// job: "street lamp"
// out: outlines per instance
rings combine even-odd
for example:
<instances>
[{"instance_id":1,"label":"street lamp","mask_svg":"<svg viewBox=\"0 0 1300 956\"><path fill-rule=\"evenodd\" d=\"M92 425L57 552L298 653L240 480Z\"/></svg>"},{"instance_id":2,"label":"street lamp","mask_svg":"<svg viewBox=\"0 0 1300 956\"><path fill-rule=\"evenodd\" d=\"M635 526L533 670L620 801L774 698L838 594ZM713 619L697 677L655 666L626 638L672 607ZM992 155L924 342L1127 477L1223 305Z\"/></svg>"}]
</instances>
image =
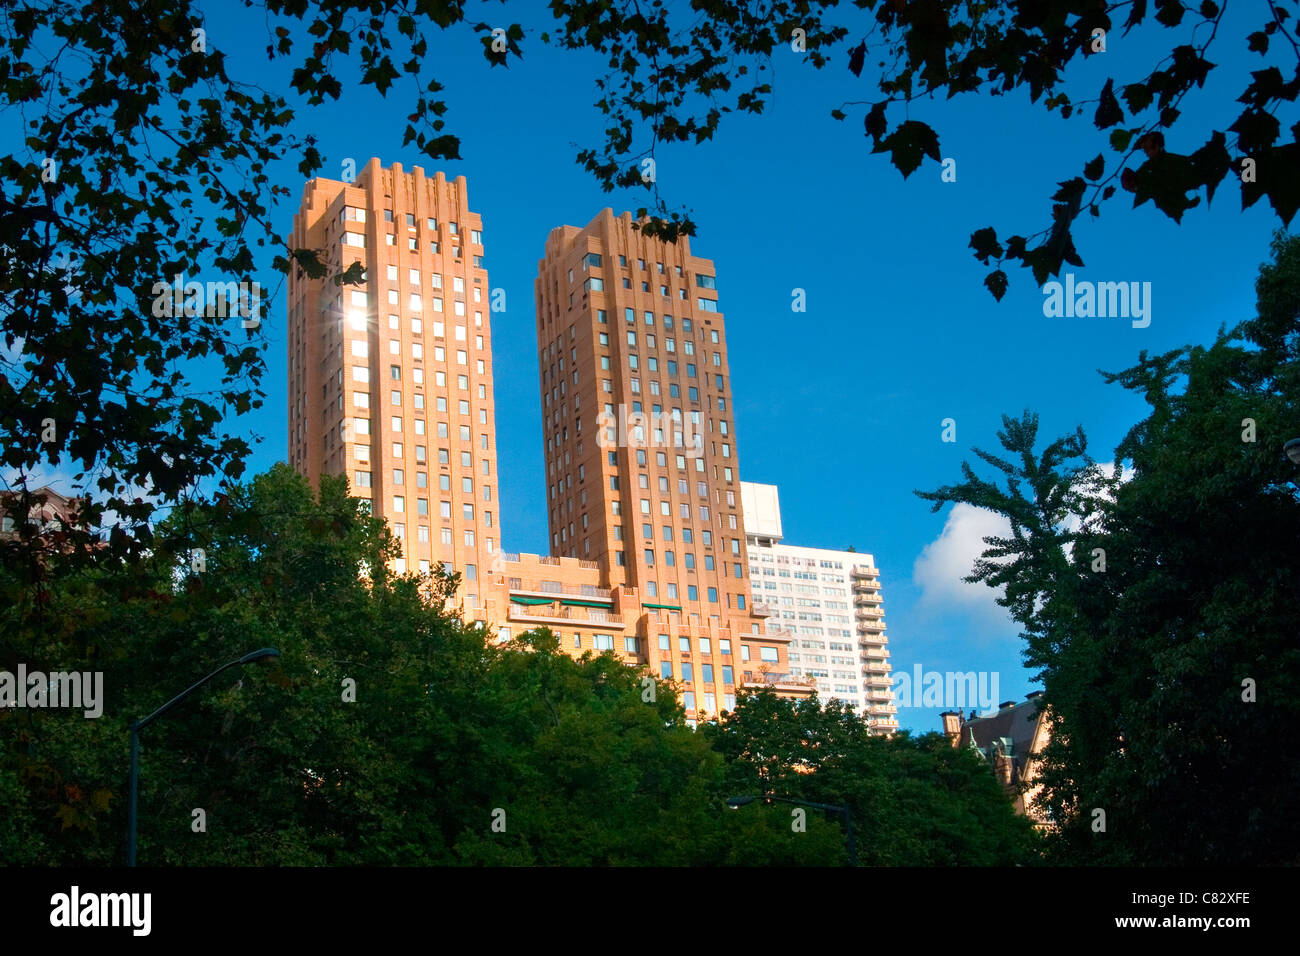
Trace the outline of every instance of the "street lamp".
<instances>
[{"instance_id":1,"label":"street lamp","mask_svg":"<svg viewBox=\"0 0 1300 956\"><path fill-rule=\"evenodd\" d=\"M1295 438L1288 441L1284 444L1283 449L1290 461L1295 465L1300 466L1300 438Z\"/></svg>"},{"instance_id":2,"label":"street lamp","mask_svg":"<svg viewBox=\"0 0 1300 956\"><path fill-rule=\"evenodd\" d=\"M218 668L144 718L134 721L130 726L130 767L128 792L127 866L136 866L137 820L137 802L139 771L139 731L227 669L272 658L277 658L281 655L277 649L268 647L251 652Z\"/></svg>"},{"instance_id":3,"label":"street lamp","mask_svg":"<svg viewBox=\"0 0 1300 956\"><path fill-rule=\"evenodd\" d=\"M844 818L846 834L846 851L850 867L857 867L857 858L856 845L851 808L846 805L834 805L770 795L759 796L747 795L728 797L725 802L733 810L759 800L768 803L775 801L822 810L826 812L839 814Z\"/></svg>"}]
</instances>

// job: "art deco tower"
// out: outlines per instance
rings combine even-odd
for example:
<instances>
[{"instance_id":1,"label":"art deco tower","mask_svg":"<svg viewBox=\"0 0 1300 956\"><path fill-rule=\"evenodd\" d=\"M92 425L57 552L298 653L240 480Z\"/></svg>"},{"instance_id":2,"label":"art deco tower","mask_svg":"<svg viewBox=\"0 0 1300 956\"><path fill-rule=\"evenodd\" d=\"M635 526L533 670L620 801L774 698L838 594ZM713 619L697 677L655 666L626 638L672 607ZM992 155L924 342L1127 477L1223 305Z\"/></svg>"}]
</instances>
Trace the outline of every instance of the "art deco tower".
<instances>
[{"instance_id":1,"label":"art deco tower","mask_svg":"<svg viewBox=\"0 0 1300 956\"><path fill-rule=\"evenodd\" d=\"M610 588L635 588L641 601L636 628L652 670L699 692L703 713L735 689L723 687L718 646L736 647L735 683L764 682L760 672L785 675L788 637L764 634L763 612L752 607L725 326L712 261L691 255L688 238L672 244L642 236L628 213L617 219L607 208L583 229L564 225L550 233L535 284L550 543L552 554L596 563Z\"/></svg>"},{"instance_id":2,"label":"art deco tower","mask_svg":"<svg viewBox=\"0 0 1300 956\"><path fill-rule=\"evenodd\" d=\"M398 163L386 169L373 158L352 183L317 178L307 183L290 240L292 247L323 250L331 277L359 261L365 270L364 284L336 286L330 279L309 279L294 270L289 281L289 455L291 464L315 483L322 474L346 474L353 495L370 499L373 512L386 518L401 541L404 556L398 570L428 570L440 563L463 574L459 596L467 610L482 607L487 595L482 589L500 540L489 296L480 217L470 210L465 178L427 177L419 166L406 173Z\"/></svg>"}]
</instances>

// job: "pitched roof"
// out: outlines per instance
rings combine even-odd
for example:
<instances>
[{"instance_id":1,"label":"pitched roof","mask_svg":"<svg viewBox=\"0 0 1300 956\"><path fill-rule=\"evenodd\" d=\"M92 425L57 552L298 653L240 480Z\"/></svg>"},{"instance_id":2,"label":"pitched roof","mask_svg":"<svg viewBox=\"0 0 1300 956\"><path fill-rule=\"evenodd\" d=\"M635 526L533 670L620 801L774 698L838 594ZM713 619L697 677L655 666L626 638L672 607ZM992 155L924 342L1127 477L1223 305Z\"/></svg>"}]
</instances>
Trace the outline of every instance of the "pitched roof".
<instances>
[{"instance_id":1,"label":"pitched roof","mask_svg":"<svg viewBox=\"0 0 1300 956\"><path fill-rule=\"evenodd\" d=\"M1031 754L1031 749L1041 710L1036 693L1030 699L1011 707L1006 707L986 717L972 717L963 724L961 743L979 750L987 759L993 759L1001 749L1012 759L1015 773L1017 777L1023 773L1027 759Z\"/></svg>"}]
</instances>

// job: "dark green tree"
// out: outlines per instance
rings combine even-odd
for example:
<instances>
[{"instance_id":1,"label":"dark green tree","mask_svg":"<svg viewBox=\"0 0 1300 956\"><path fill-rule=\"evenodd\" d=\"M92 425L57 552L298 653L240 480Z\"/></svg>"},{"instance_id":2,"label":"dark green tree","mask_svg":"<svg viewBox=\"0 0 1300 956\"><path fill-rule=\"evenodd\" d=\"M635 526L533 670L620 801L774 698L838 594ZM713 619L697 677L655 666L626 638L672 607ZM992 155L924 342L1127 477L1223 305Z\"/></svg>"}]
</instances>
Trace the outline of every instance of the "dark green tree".
<instances>
[{"instance_id":1,"label":"dark green tree","mask_svg":"<svg viewBox=\"0 0 1300 956\"><path fill-rule=\"evenodd\" d=\"M315 495L302 477L283 464L212 503L178 510L156 530L152 552L136 561L88 570L70 564L50 569L42 592L1 570L0 668L104 671L106 699L98 720L64 710L0 709L0 785L10 824L0 842L8 863L109 864L122 861L127 726L218 666L262 645L280 649L278 663L227 672L143 733L139 860L144 864L223 865L499 864L604 865L834 864L843 858L837 830L820 822L797 834L775 817L733 814L724 807L723 760L689 725L671 687L647 679L608 653L571 659L544 628L503 645L444 609L450 581L389 573L396 541L338 479L325 478ZM194 810L202 810L207 832L194 831Z\"/></svg>"},{"instance_id":2,"label":"dark green tree","mask_svg":"<svg viewBox=\"0 0 1300 956\"><path fill-rule=\"evenodd\" d=\"M999 438L1010 459L975 452L1006 475L1004 490L964 466L962 483L919 494L936 506L959 501L998 512L1011 521L1012 538L992 540L968 579L1007 588L999 600L1025 629L1025 662L1043 682L1053 735L1042 761L1043 807L1059 825L1052 851L1062 860L1129 864L1294 863L1300 860L1300 745L1286 731L1300 716L1300 560L1295 545L1300 523L1299 472L1282 453L1283 443L1300 433L1300 238L1279 234L1256 284L1257 316L1219 334L1209 347L1191 346L1153 357L1143 351L1137 366L1104 378L1143 396L1151 411L1119 444L1110 479L1087 459L1081 431L1036 453L1037 418L1005 419Z\"/></svg>"},{"instance_id":3,"label":"dark green tree","mask_svg":"<svg viewBox=\"0 0 1300 956\"><path fill-rule=\"evenodd\" d=\"M1028 820L1015 814L1012 804L982 760L938 734L878 736L870 733L867 724L847 705L834 701L781 699L768 690L740 696L736 709L704 731L727 762L726 783L734 795L773 795L849 807L853 814L860 865L1007 865L1036 862L1039 842ZM771 807L789 819L791 807L776 802Z\"/></svg>"},{"instance_id":4,"label":"dark green tree","mask_svg":"<svg viewBox=\"0 0 1300 956\"><path fill-rule=\"evenodd\" d=\"M925 121L924 104L937 97L1024 95L1047 113L1091 124L1097 130L1098 154L1077 157L1072 176L1066 167L1041 230L1000 239L992 226L973 232L970 245L979 261L996 266L984 283L1000 299L1009 283L1003 263L1020 263L1041 283L1067 263L1082 267L1071 228L1083 212L1095 217L1120 189L1132 195L1134 207L1150 201L1175 222L1226 182L1240 190L1243 209L1265 196L1284 225L1300 206L1300 114L1294 109L1300 86L1297 4L1272 0L1225 24L1228 3L1178 0L1008 2L1004 0L771 0L760 3L647 4L601 0L553 0L557 42L566 48L596 51L608 62L595 105L609 120L602 147L583 149L578 158L606 186L643 186L654 194L656 218L649 229L668 236L694 232L689 215L669 215L644 164L662 145L710 140L727 112L761 113L777 92L776 73L793 63L847 69L845 102L827 105L836 120L860 115L871 152L885 154L904 177L943 157L938 130ZM1233 109L1216 119L1183 116L1184 98L1219 81L1211 52L1234 43L1258 60ZM1094 80L1097 59L1115 68Z\"/></svg>"},{"instance_id":5,"label":"dark green tree","mask_svg":"<svg viewBox=\"0 0 1300 956\"><path fill-rule=\"evenodd\" d=\"M336 101L352 79L382 95L414 85L404 140L432 160L459 158L430 50L442 34L462 30L480 39L486 62L502 66L523 54L524 26L471 20L464 4L442 0L411 4L382 0L245 0L265 14L267 55L289 68L289 90L268 91L227 74L225 53L209 43L198 0L14 0L0 17L0 118L19 134L0 157L0 460L22 490L37 467L67 464L95 493L92 518L111 508L120 529L108 542L116 553L147 540L152 505L180 500L202 480L236 481L249 449L247 431L221 422L260 406L265 320L274 295L268 285L251 316L160 309L159 284L190 281L254 282L257 248L277 249L276 266L324 275L316 250L289 248L267 218L272 202L291 191L275 183L275 160L294 156L297 176L314 177L325 165L312 136L296 131L301 99L309 109ZM649 231L668 237L695 231L688 213L669 209L645 163L660 145L708 141L727 113L761 113L774 94L777 57L847 68L848 93L831 115L862 113L866 138L905 176L942 155L939 133L923 119L924 100L937 96L1024 94L1048 111L1092 123L1099 133L1099 154L1065 171L1042 229L1001 239L991 226L971 234L973 254L994 267L985 284L999 298L1008 284L1005 262L1022 263L1040 283L1067 263L1082 266L1070 229L1084 210L1094 216L1119 188L1177 220L1226 181L1239 188L1243 207L1265 197L1285 224L1300 204L1295 103L1300 87L1295 1L1271 0L1225 26L1227 4L1176 0L999 2L995 0L764 0L760 3L553 0L553 28L539 38L566 50L594 51L606 62L595 105L607 122L603 144L581 148L576 159L607 189L631 185L651 191ZM1241 43L1259 62L1229 113L1198 125L1182 114L1184 97L1217 80L1211 51L1220 43ZM1116 73L1080 92L1072 79L1100 56ZM216 389L195 387L199 368L216 372ZM1152 59L1127 72L1137 50L1149 48Z\"/></svg>"}]
</instances>

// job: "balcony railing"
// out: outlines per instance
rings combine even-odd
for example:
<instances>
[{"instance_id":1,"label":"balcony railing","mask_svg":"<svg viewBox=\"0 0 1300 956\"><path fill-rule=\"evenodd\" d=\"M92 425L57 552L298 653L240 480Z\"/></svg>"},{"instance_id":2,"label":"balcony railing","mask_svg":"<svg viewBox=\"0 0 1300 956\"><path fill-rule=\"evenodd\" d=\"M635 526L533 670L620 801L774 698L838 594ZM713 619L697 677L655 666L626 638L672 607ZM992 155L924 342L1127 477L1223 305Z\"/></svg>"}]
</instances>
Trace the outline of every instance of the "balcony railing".
<instances>
[{"instance_id":1,"label":"balcony railing","mask_svg":"<svg viewBox=\"0 0 1300 956\"><path fill-rule=\"evenodd\" d=\"M789 673L746 671L742 673L743 681L746 685L765 686L788 685L794 685L806 687L816 687L816 679L804 675Z\"/></svg>"},{"instance_id":2,"label":"balcony railing","mask_svg":"<svg viewBox=\"0 0 1300 956\"><path fill-rule=\"evenodd\" d=\"M521 561L519 553L505 552L501 551L498 555L503 563L517 564ZM538 563L546 565L560 565L562 560L558 557L546 556L538 556ZM578 567L586 569L599 569L600 566L598 562L578 558Z\"/></svg>"},{"instance_id":3,"label":"balcony railing","mask_svg":"<svg viewBox=\"0 0 1300 956\"><path fill-rule=\"evenodd\" d=\"M559 594L594 598L604 600L609 600L611 596L610 590L590 585L569 585L551 581L537 581L525 582L519 578L510 578L507 583L511 591L524 591L547 594Z\"/></svg>"},{"instance_id":4,"label":"balcony railing","mask_svg":"<svg viewBox=\"0 0 1300 956\"><path fill-rule=\"evenodd\" d=\"M556 608L552 605L522 605L511 602L508 613L512 619L529 620L558 620L567 622L572 625L584 623L623 627L623 619L600 609L564 607Z\"/></svg>"}]
</instances>

